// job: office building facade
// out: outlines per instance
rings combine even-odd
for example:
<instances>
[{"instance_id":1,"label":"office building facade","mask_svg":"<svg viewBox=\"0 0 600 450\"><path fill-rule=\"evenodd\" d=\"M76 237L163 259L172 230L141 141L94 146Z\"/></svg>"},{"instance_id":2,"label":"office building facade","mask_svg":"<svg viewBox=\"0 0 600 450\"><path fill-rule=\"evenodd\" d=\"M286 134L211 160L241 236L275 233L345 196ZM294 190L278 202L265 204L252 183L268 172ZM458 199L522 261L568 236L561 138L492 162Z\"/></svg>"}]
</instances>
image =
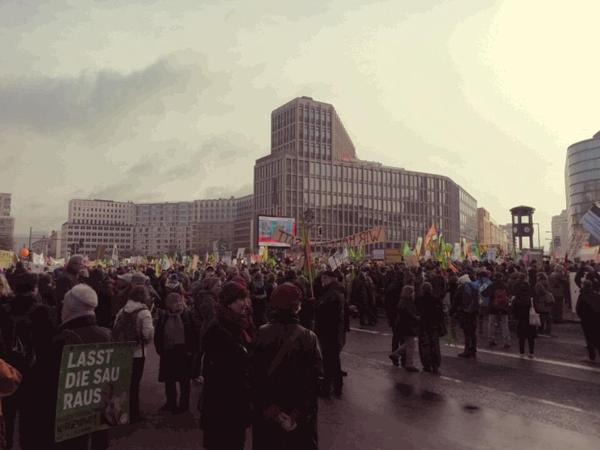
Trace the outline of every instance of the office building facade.
<instances>
[{"instance_id":1,"label":"office building facade","mask_svg":"<svg viewBox=\"0 0 600 450\"><path fill-rule=\"evenodd\" d=\"M377 226L385 226L386 242L375 247L399 246L405 240L413 243L433 224L442 232L448 242L459 242L461 236L473 241L477 235L477 201L448 177L411 171L357 159L355 148L332 105L300 97L273 111L271 119L272 153L257 160L254 169L254 202L256 215L295 217L298 222L306 209L311 209L315 218L311 237L314 242L335 240ZM319 228L322 235L316 235Z\"/></svg>"},{"instance_id":2,"label":"office building facade","mask_svg":"<svg viewBox=\"0 0 600 450\"><path fill-rule=\"evenodd\" d=\"M581 238L586 233L581 224L583 216L595 202L600 201L600 131L591 138L578 142L568 147L565 168L565 175L567 227L569 247L574 246L581 247ZM593 237L589 237L589 243L597 246L600 242Z\"/></svg>"},{"instance_id":3,"label":"office building facade","mask_svg":"<svg viewBox=\"0 0 600 450\"><path fill-rule=\"evenodd\" d=\"M12 195L9 193L0 193L0 250L12 250L14 242L14 227L15 221L11 214Z\"/></svg>"}]
</instances>

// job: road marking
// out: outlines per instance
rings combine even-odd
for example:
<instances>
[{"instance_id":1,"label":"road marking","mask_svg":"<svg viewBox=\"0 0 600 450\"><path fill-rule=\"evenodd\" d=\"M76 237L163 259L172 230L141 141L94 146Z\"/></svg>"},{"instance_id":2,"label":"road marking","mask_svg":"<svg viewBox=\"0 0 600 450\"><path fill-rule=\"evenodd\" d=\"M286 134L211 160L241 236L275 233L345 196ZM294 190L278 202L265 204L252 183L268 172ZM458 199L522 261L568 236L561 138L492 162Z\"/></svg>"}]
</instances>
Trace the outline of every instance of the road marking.
<instances>
[{"instance_id":1,"label":"road marking","mask_svg":"<svg viewBox=\"0 0 600 450\"><path fill-rule=\"evenodd\" d=\"M448 381L453 382L458 384L462 384L463 382L462 380L448 377L444 376L440 376L439 378Z\"/></svg>"},{"instance_id":2,"label":"road marking","mask_svg":"<svg viewBox=\"0 0 600 450\"><path fill-rule=\"evenodd\" d=\"M597 368L578 364L543 358L536 357L532 359L527 359L531 361L554 365L564 367L577 369L600 373L600 368ZM523 359L520 355L511 353L507 353L484 349L479 349L478 347L477 352L480 353L489 354L499 356L516 359ZM445 346L452 348L462 348L460 345L446 343Z\"/></svg>"},{"instance_id":3,"label":"road marking","mask_svg":"<svg viewBox=\"0 0 600 450\"><path fill-rule=\"evenodd\" d=\"M380 335L384 335L378 331L362 329L360 328L352 328L351 326L350 330L353 331L366 333L371 334Z\"/></svg>"},{"instance_id":4,"label":"road marking","mask_svg":"<svg viewBox=\"0 0 600 450\"><path fill-rule=\"evenodd\" d=\"M531 360L547 364L569 368L584 370L597 373L600 373L600 368L593 367L579 364L555 360L537 357ZM521 359L521 355L478 348L477 351L481 353L516 359ZM350 330L374 335L389 336L393 336L390 334L377 331L351 327ZM454 344L446 343L445 346L452 348L462 348L461 346Z\"/></svg>"},{"instance_id":5,"label":"road marking","mask_svg":"<svg viewBox=\"0 0 600 450\"><path fill-rule=\"evenodd\" d=\"M536 400L544 404L546 404L552 406L558 407L571 410L577 412L583 413L586 412L583 409L554 402L547 400L542 399L538 399Z\"/></svg>"}]
</instances>

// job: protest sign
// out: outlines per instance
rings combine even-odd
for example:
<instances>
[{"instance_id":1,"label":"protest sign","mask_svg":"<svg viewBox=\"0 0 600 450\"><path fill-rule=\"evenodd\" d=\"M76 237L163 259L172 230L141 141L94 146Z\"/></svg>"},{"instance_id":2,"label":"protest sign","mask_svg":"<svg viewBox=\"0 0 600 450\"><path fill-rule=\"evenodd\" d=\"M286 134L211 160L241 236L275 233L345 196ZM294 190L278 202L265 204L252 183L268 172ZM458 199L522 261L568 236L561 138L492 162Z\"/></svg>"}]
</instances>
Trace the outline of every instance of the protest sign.
<instances>
[{"instance_id":1,"label":"protest sign","mask_svg":"<svg viewBox=\"0 0 600 450\"><path fill-rule=\"evenodd\" d=\"M408 267L419 267L419 260L417 256L415 255L409 255L404 257L405 263L406 263Z\"/></svg>"},{"instance_id":2,"label":"protest sign","mask_svg":"<svg viewBox=\"0 0 600 450\"><path fill-rule=\"evenodd\" d=\"M385 250L383 249L374 249L372 252L372 258L376 260L384 260L385 256Z\"/></svg>"},{"instance_id":3,"label":"protest sign","mask_svg":"<svg viewBox=\"0 0 600 450\"><path fill-rule=\"evenodd\" d=\"M55 441L60 442L93 432L129 423L129 393L134 343L115 343L108 343L70 345L63 348L56 406Z\"/></svg>"},{"instance_id":4,"label":"protest sign","mask_svg":"<svg viewBox=\"0 0 600 450\"><path fill-rule=\"evenodd\" d=\"M11 251L1 250L0 251L0 268L2 269L6 269L10 267L14 264L16 259L15 257L15 253Z\"/></svg>"},{"instance_id":5,"label":"protest sign","mask_svg":"<svg viewBox=\"0 0 600 450\"><path fill-rule=\"evenodd\" d=\"M403 255L402 250L398 249L385 249L384 258L385 262L390 264L403 262L402 261L403 259Z\"/></svg>"}]
</instances>

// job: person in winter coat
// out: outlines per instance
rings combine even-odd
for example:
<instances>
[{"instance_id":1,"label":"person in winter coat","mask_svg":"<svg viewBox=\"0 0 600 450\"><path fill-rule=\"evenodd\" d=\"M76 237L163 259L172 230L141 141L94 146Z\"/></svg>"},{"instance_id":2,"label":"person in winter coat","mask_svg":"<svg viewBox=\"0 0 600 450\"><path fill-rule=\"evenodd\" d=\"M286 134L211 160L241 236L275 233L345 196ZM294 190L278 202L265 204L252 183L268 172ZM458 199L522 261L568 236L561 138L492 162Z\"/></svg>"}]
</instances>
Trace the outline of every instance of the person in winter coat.
<instances>
[{"instance_id":1,"label":"person in winter coat","mask_svg":"<svg viewBox=\"0 0 600 450\"><path fill-rule=\"evenodd\" d=\"M159 311L154 336L155 349L160 357L159 368L159 382L165 383L166 403L160 410L175 413L183 413L189 411L189 402L191 385L193 357L197 353L198 341L190 312L186 309L185 302L182 296L176 293L170 293L165 300L166 310ZM177 401L177 382L180 388L179 403Z\"/></svg>"},{"instance_id":2,"label":"person in winter coat","mask_svg":"<svg viewBox=\"0 0 600 450\"><path fill-rule=\"evenodd\" d=\"M594 290L594 285L592 281L584 280L582 283L582 289L577 302L576 310L577 314L581 320L581 324L586 341L590 361L595 361L598 353L600 353L600 294Z\"/></svg>"},{"instance_id":3,"label":"person in winter coat","mask_svg":"<svg viewBox=\"0 0 600 450\"><path fill-rule=\"evenodd\" d=\"M548 278L546 274L540 271L537 275L537 281L534 287L534 305L536 310L540 315L542 325L540 328L540 333L551 337L553 317L552 316L555 300L550 290Z\"/></svg>"},{"instance_id":4,"label":"person in winter coat","mask_svg":"<svg viewBox=\"0 0 600 450\"><path fill-rule=\"evenodd\" d=\"M525 352L525 341L527 341L529 349L529 357L534 358L535 342L537 335L537 327L530 325L530 309L533 305L532 293L530 285L526 282L526 278L525 274L519 273L518 278L513 287L513 293L515 298L512 305L512 312L517 322L517 334L519 342L519 350L522 357Z\"/></svg>"},{"instance_id":5,"label":"person in winter coat","mask_svg":"<svg viewBox=\"0 0 600 450\"><path fill-rule=\"evenodd\" d=\"M446 334L445 319L443 308L442 297L434 294L434 290L431 283L425 282L422 287L422 292L421 296L417 298L416 305L419 318L419 352L424 371L439 375L439 368L441 365L441 353L439 341L440 337Z\"/></svg>"},{"instance_id":6,"label":"person in winter coat","mask_svg":"<svg viewBox=\"0 0 600 450\"><path fill-rule=\"evenodd\" d=\"M64 296L68 291L81 282L80 274L85 269L84 262L84 257L81 255L73 255L66 264L65 269L61 276L56 281L55 300L59 315L61 309Z\"/></svg>"},{"instance_id":7,"label":"person in winter coat","mask_svg":"<svg viewBox=\"0 0 600 450\"><path fill-rule=\"evenodd\" d=\"M17 412L19 416L19 442L24 449L26 439L30 436L30 432L35 429L35 421L30 420L31 413L36 407L34 389L36 385L36 366L38 362L51 352L51 342L55 332L54 320L50 308L38 302L37 289L37 274L23 272L12 277L15 294L13 298L0 309L0 328L4 348L1 357L20 372L23 378L21 385L17 391L3 400L2 405L6 426L6 434L7 448L12 449Z\"/></svg>"},{"instance_id":8,"label":"person in winter coat","mask_svg":"<svg viewBox=\"0 0 600 450\"><path fill-rule=\"evenodd\" d=\"M126 304L117 314L113 328L112 339L117 342L135 342L138 344L134 350L132 370L130 390L130 418L131 422L141 421L139 401L139 395L140 385L144 370L145 361L146 347L153 341L154 331L152 316L148 307L150 300L150 296L146 287L142 285L137 285L128 292L128 299Z\"/></svg>"},{"instance_id":9,"label":"person in winter coat","mask_svg":"<svg viewBox=\"0 0 600 450\"><path fill-rule=\"evenodd\" d=\"M402 282L401 274L396 274L385 292L384 299L384 303L386 315L388 321L388 325L392 328L392 352L395 352L402 343L401 331L397 324L398 303L400 299L403 285ZM398 358L392 360L394 365L399 365Z\"/></svg>"},{"instance_id":10,"label":"person in winter coat","mask_svg":"<svg viewBox=\"0 0 600 450\"><path fill-rule=\"evenodd\" d=\"M340 357L341 350L343 346L345 330L344 321L344 289L337 279L337 273L330 271L321 272L321 281L323 289L317 300L315 320L315 332L319 339L323 357L324 377L321 394L324 398L330 395L332 389L335 396L340 396L342 392L343 380Z\"/></svg>"},{"instance_id":11,"label":"person in winter coat","mask_svg":"<svg viewBox=\"0 0 600 450\"><path fill-rule=\"evenodd\" d=\"M549 288L554 298L555 302L552 311L552 317L554 322L561 323L563 320L563 311L564 305L569 302L565 302L569 288L569 283L566 275L562 268L557 265L549 277Z\"/></svg>"},{"instance_id":12,"label":"person in winter coat","mask_svg":"<svg viewBox=\"0 0 600 450\"><path fill-rule=\"evenodd\" d=\"M192 374L195 382L202 383L201 370L203 351L203 341L205 334L215 317L219 294L221 289L221 281L219 277L210 276L200 281L194 282L191 287L191 293L193 306L191 312L196 335L198 340L197 348L198 350L194 359Z\"/></svg>"},{"instance_id":13,"label":"person in winter coat","mask_svg":"<svg viewBox=\"0 0 600 450\"><path fill-rule=\"evenodd\" d=\"M500 329L502 342L504 349L510 349L510 334L508 318L510 311L508 288L501 273L497 273L494 277L494 281L488 288L484 290L483 295L490 299L488 328L489 346L492 347L496 346L496 336L498 328Z\"/></svg>"},{"instance_id":14,"label":"person in winter coat","mask_svg":"<svg viewBox=\"0 0 600 450\"><path fill-rule=\"evenodd\" d=\"M466 274L459 277L458 282L459 285L455 293L456 299L455 298L456 316L459 324L464 334L464 351L457 356L467 358L476 356L477 348L477 320L479 308L479 284L470 281L470 277Z\"/></svg>"},{"instance_id":15,"label":"person in winter coat","mask_svg":"<svg viewBox=\"0 0 600 450\"><path fill-rule=\"evenodd\" d=\"M207 331L203 339L204 363L204 385L201 401L201 427L203 431L204 447L208 450L240 450L244 448L246 430L251 422L250 395L250 363L248 349L251 343L250 335L246 331L249 325L249 291L236 282L228 282L223 287L219 296L216 318Z\"/></svg>"},{"instance_id":16,"label":"person in winter coat","mask_svg":"<svg viewBox=\"0 0 600 450\"><path fill-rule=\"evenodd\" d=\"M265 287L263 274L260 272L256 272L253 277L250 287L251 300L252 304L252 313L254 325L258 328L267 322L267 295Z\"/></svg>"},{"instance_id":17,"label":"person in winter coat","mask_svg":"<svg viewBox=\"0 0 600 450\"><path fill-rule=\"evenodd\" d=\"M254 402L255 412L253 424L253 448L259 450L318 450L317 425L319 380L322 374L322 361L317 338L314 333L300 325L298 314L304 293L292 283L285 283L274 289L269 302L272 312L269 323L259 329L254 345L253 359Z\"/></svg>"},{"instance_id":18,"label":"person in winter coat","mask_svg":"<svg viewBox=\"0 0 600 450\"><path fill-rule=\"evenodd\" d=\"M351 294L352 302L357 307L359 314L359 321L361 326L375 325L376 317L373 316L371 304L372 294L372 283L368 276L368 267L364 267L359 271L352 284Z\"/></svg>"},{"instance_id":19,"label":"person in winter coat","mask_svg":"<svg viewBox=\"0 0 600 450\"><path fill-rule=\"evenodd\" d=\"M36 406L35 425L30 431L31 440L23 449L77 450L91 448L95 450L103 450L108 448L109 444L108 430L104 430L81 436L54 444L54 437L56 401L63 347L67 345L83 344L104 343L111 341L111 334L109 329L98 326L94 311L98 304L97 295L92 288L84 284L75 285L64 297L59 333L51 340L52 350L49 354L51 358L45 359L39 370L39 375L36 381L36 397L34 401Z\"/></svg>"},{"instance_id":20,"label":"person in winter coat","mask_svg":"<svg viewBox=\"0 0 600 450\"><path fill-rule=\"evenodd\" d=\"M399 329L403 342L396 351L390 354L389 357L396 366L398 359L402 355L403 367L410 372L416 372L420 371L414 365L414 354L417 343L417 337L419 333L419 318L415 303L415 287L408 285L403 287L400 300L398 304L398 311L396 321L396 325Z\"/></svg>"},{"instance_id":21,"label":"person in winter coat","mask_svg":"<svg viewBox=\"0 0 600 450\"><path fill-rule=\"evenodd\" d=\"M0 358L0 407L1 405L2 398L12 395L17 390L22 379L20 372ZM6 442L4 417L0 408L0 449L6 449Z\"/></svg>"}]
</instances>

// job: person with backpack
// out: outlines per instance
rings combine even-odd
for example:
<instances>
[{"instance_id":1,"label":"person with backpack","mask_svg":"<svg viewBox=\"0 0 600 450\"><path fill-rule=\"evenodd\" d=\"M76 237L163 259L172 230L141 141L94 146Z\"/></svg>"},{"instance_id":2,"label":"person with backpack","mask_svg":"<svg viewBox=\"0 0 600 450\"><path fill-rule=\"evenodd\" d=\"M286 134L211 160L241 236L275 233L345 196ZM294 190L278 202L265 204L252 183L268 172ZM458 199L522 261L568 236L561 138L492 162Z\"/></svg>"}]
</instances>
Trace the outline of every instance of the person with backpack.
<instances>
[{"instance_id":1,"label":"person with backpack","mask_svg":"<svg viewBox=\"0 0 600 450\"><path fill-rule=\"evenodd\" d=\"M127 303L117 314L112 332L113 341L118 342L136 342L137 344L133 357L132 372L130 390L130 412L131 422L140 421L139 391L141 380L144 371L146 346L153 341L154 329L152 316L148 306L150 300L150 296L146 287L142 285L138 285L129 290Z\"/></svg>"},{"instance_id":2,"label":"person with backpack","mask_svg":"<svg viewBox=\"0 0 600 450\"><path fill-rule=\"evenodd\" d=\"M488 328L489 346L492 347L496 346L496 331L500 328L502 343L504 349L510 349L511 343L509 325L508 321L510 310L508 287L504 280L504 276L500 273L495 274L493 283L483 291L483 295L490 299Z\"/></svg>"},{"instance_id":3,"label":"person with backpack","mask_svg":"<svg viewBox=\"0 0 600 450\"><path fill-rule=\"evenodd\" d=\"M318 449L317 426L319 380L322 374L322 360L317 337L313 332L300 325L298 314L302 303L303 293L296 285L286 282L276 288L273 292L269 302L272 313L267 324L260 328L256 336L252 358L254 393L253 448L264 450L314 450Z\"/></svg>"},{"instance_id":4,"label":"person with backpack","mask_svg":"<svg viewBox=\"0 0 600 450\"><path fill-rule=\"evenodd\" d=\"M455 293L457 298L456 303L456 314L458 322L464 333L464 351L457 356L465 358L475 357L477 350L477 320L480 302L479 289L479 284L471 281L469 275L465 274L458 278L459 287Z\"/></svg>"},{"instance_id":5,"label":"person with backpack","mask_svg":"<svg viewBox=\"0 0 600 450\"><path fill-rule=\"evenodd\" d=\"M37 292L37 275L27 272L23 272L16 275L12 278L15 295L11 300L0 309L0 328L2 335L3 347L2 358L22 374L23 380L19 389L12 395L4 399L2 405L6 426L6 433L7 449L12 448L14 436L15 421L19 410L19 441L23 444L29 424L24 419L28 411L36 407L32 402L32 389L35 385L36 367L41 359L50 353L52 338L56 332L50 309L38 301Z\"/></svg>"}]
</instances>

